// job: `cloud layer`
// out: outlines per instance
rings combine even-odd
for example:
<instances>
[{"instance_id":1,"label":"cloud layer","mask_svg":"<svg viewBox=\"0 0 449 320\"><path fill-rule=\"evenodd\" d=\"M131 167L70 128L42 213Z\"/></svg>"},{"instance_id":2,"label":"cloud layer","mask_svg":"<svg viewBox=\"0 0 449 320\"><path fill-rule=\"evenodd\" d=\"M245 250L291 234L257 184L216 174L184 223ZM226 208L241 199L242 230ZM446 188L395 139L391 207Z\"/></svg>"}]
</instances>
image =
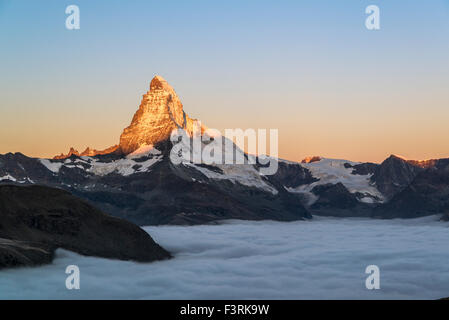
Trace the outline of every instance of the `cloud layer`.
<instances>
[{"instance_id":1,"label":"cloud layer","mask_svg":"<svg viewBox=\"0 0 449 320\"><path fill-rule=\"evenodd\" d=\"M54 264L42 267L0 271L0 299L24 298L29 299L191 299L365 299L431 299L449 296L449 281L447 264L449 253L446 246L449 232L448 224L436 221L436 217L411 220L384 220L316 218L312 221L284 223L276 222L252 222L234 221L219 225L186 227L170 226L145 228L156 240L175 255L173 260L146 264L117 261L81 256L68 251L58 250ZM72 264L78 265L81 271L81 291L70 291L65 288L65 267ZM381 273L381 289L370 291L365 288L365 267L373 264L378 265Z\"/></svg>"}]
</instances>

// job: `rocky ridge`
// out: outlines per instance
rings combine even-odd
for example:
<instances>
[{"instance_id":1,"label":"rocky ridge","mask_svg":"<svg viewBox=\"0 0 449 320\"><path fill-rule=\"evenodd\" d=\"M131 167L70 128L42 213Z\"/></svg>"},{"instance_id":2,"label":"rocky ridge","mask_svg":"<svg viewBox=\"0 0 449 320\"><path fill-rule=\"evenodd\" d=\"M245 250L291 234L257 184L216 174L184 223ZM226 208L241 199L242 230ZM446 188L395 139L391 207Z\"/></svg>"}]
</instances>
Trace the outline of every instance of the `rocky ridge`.
<instances>
[{"instance_id":1,"label":"rocky ridge","mask_svg":"<svg viewBox=\"0 0 449 320\"><path fill-rule=\"evenodd\" d=\"M66 191L42 186L28 186L0 185L0 268L37 265L51 262L54 256L54 252L58 247L85 255L124 260L132 260L142 262L150 262L169 258L170 254L153 241L151 237L142 229L127 221L107 215L83 201L75 197Z\"/></svg>"}]
</instances>

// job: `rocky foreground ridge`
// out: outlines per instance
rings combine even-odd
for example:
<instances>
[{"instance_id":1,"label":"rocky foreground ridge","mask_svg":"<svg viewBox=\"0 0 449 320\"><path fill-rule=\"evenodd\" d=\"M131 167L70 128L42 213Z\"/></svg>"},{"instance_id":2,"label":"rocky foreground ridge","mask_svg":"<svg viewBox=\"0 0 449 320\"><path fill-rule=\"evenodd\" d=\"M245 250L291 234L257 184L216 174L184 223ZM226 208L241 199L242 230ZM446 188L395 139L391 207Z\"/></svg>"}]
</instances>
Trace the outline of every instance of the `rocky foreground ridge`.
<instances>
[{"instance_id":1,"label":"rocky foreground ridge","mask_svg":"<svg viewBox=\"0 0 449 320\"><path fill-rule=\"evenodd\" d=\"M38 265L52 262L56 248L61 248L89 256L146 262L150 262L169 258L170 254L153 241L151 237L144 231L130 222L110 216L68 193L67 191L40 186L24 186L2 185L0 189L0 268Z\"/></svg>"}]
</instances>

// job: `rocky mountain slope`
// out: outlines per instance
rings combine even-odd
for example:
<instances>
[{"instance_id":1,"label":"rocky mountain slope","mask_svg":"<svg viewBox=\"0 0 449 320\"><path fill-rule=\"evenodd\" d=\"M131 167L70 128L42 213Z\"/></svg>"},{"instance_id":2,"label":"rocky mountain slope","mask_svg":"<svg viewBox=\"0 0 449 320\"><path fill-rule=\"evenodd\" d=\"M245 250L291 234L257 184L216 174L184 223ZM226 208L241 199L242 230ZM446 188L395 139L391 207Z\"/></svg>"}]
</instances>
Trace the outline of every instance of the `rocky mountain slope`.
<instances>
[{"instance_id":1,"label":"rocky mountain slope","mask_svg":"<svg viewBox=\"0 0 449 320\"><path fill-rule=\"evenodd\" d=\"M130 222L107 215L83 201L71 195L67 191L40 186L24 186L2 185L0 189L0 268L43 264L52 262L55 249L61 248L73 251L84 255L133 261L148 262L169 258L170 254L153 241L151 237L144 231Z\"/></svg>"},{"instance_id":2,"label":"rocky mountain slope","mask_svg":"<svg viewBox=\"0 0 449 320\"><path fill-rule=\"evenodd\" d=\"M117 148L111 147L111 152L107 154L100 153L80 154L71 149L67 157L61 156L50 159L33 159L20 154L7 154L0 157L0 183L33 184L42 184L66 189L108 213L125 218L140 225L175 224L195 224L227 219L247 219L256 220L269 219L287 221L311 218L310 213L306 210L297 196L290 193L277 181L271 181L260 173L256 165L249 164L237 165L208 165L186 161L175 165L170 159L171 146L170 135L174 129L184 129L191 138L194 132L193 121L184 111L181 102L172 87L162 77L156 76L151 82L149 91L144 96L141 104L128 127L123 131ZM231 143L231 151L243 154L241 150ZM198 130L200 134L204 133L206 127L202 126Z\"/></svg>"},{"instance_id":3,"label":"rocky mountain slope","mask_svg":"<svg viewBox=\"0 0 449 320\"><path fill-rule=\"evenodd\" d=\"M449 159L432 160L432 165L428 165L422 166L422 163L414 162L408 162L415 166L413 178L408 185L402 185L403 187L392 196L391 200L381 207L376 208L373 215L377 217L390 218L400 217L403 218L410 218L436 214L443 214L443 219L448 220L449 214Z\"/></svg>"},{"instance_id":4,"label":"rocky mountain slope","mask_svg":"<svg viewBox=\"0 0 449 320\"><path fill-rule=\"evenodd\" d=\"M300 165L309 169L313 177L317 180L309 184L303 184L289 190L302 196L306 202L306 206L311 213L316 215L369 217L384 218L410 218L438 214L443 214L446 218L449 212L447 199L449 184L449 159L439 159L423 161L408 160L392 155L380 164L366 163L356 163L344 160L324 159L310 163L304 163Z\"/></svg>"},{"instance_id":5,"label":"rocky mountain slope","mask_svg":"<svg viewBox=\"0 0 449 320\"><path fill-rule=\"evenodd\" d=\"M256 220L269 219L287 221L302 219L311 217L297 196L288 192L280 183L261 176L253 166L245 165L217 167L191 163L175 165L169 159L171 144L168 140L144 153L125 156L113 154L103 156L87 157L72 156L63 160L32 159L19 154L8 154L0 157L0 183L13 183L23 185L36 183L63 188L84 199L106 212L129 220L140 225L175 224L195 224L227 219L241 219Z\"/></svg>"},{"instance_id":6,"label":"rocky mountain slope","mask_svg":"<svg viewBox=\"0 0 449 320\"><path fill-rule=\"evenodd\" d=\"M230 150L223 147L224 152L240 153L246 159L244 164L208 164L191 161L171 162L170 156L173 145L169 138L173 130L183 128L194 142L194 121L185 112L179 98L173 88L160 76L155 76L130 124L123 132L118 145L102 151L88 148L82 154L73 149L68 154L49 159L29 158L19 153L0 155L0 183L24 185L41 184L65 189L107 212L141 225L174 224L200 224L225 219L238 219L257 220L268 219L286 221L311 218L312 214L319 215L380 217L384 218L403 217L413 217L447 212L447 180L448 160L410 161L397 156L391 156L380 164L311 157L301 162L294 162L278 159L278 169L274 175L261 174L259 163L251 164L249 156L232 143ZM206 126L201 126L198 131L205 136Z\"/></svg>"},{"instance_id":7,"label":"rocky mountain slope","mask_svg":"<svg viewBox=\"0 0 449 320\"><path fill-rule=\"evenodd\" d=\"M178 129L185 129L191 136L193 133L193 124L195 120L190 118L183 110L183 106L174 89L160 76L155 76L151 82L149 91L144 95L140 106L135 114L129 127L124 130L120 138L119 149L123 154L129 154L144 146L150 146L169 139L173 130Z\"/></svg>"}]
</instances>

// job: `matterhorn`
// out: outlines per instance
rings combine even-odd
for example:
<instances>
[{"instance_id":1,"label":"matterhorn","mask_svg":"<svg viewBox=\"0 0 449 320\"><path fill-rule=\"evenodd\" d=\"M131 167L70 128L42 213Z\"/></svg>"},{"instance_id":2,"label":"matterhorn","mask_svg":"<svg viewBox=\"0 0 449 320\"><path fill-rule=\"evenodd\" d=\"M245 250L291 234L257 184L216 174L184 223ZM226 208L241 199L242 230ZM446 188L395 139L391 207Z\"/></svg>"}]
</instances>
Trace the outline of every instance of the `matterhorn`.
<instances>
[{"instance_id":1,"label":"matterhorn","mask_svg":"<svg viewBox=\"0 0 449 320\"><path fill-rule=\"evenodd\" d=\"M173 88L160 76L155 76L151 82L149 91L144 95L141 103L131 122L130 126L125 129L120 137L119 150L125 154L131 153L146 145L155 145L158 143L169 139L172 132L177 129L182 129L192 136L193 132L193 125L196 119L192 119L184 112L182 103Z\"/></svg>"},{"instance_id":2,"label":"matterhorn","mask_svg":"<svg viewBox=\"0 0 449 320\"><path fill-rule=\"evenodd\" d=\"M446 179L449 166L449 159L439 159L423 163L392 156L380 164L352 162L315 156L305 159L302 163L278 159L278 169L273 175L263 175L260 163L230 164L208 164L189 161L172 162L170 156L174 146L170 138L173 131L179 129L187 133L188 139L193 139L198 129L197 122L186 114L180 99L173 88L160 76L154 76L129 126L124 129L117 144L101 151L88 147L82 153L72 148L67 155L60 155L52 159L31 158L20 153L0 155L0 184L32 185L37 184L64 189L106 212L141 225L182 224L202 224L228 219L289 221L312 218L312 214L318 215L382 217L413 217L433 214L448 209L449 184L440 184ZM203 134L207 129L202 125L199 131ZM240 150L235 144L232 150Z\"/></svg>"},{"instance_id":3,"label":"matterhorn","mask_svg":"<svg viewBox=\"0 0 449 320\"><path fill-rule=\"evenodd\" d=\"M134 152L142 148L155 145L169 139L172 132L177 129L184 129L189 135L193 135L195 119L192 119L184 112L182 104L174 89L161 76L157 75L151 80L149 91L143 97L140 106L134 115L130 125L125 129L121 135L119 144L100 151L87 147L85 151L79 152L72 147L66 155L62 154L54 157L54 159L63 159L68 158L73 155L80 156L89 156L102 155L114 152L126 155ZM201 134L206 130L204 126L201 126Z\"/></svg>"}]
</instances>

